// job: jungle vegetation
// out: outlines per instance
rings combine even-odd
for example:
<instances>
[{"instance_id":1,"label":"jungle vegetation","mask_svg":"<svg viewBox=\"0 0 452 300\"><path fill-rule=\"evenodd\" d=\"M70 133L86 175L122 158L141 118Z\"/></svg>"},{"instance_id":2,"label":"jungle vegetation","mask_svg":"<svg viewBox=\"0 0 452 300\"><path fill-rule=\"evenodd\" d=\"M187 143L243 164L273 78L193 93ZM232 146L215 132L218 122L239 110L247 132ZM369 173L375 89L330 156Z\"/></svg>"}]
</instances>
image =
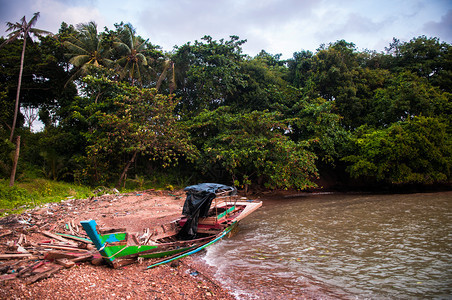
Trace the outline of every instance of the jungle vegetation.
<instances>
[{"instance_id":1,"label":"jungle vegetation","mask_svg":"<svg viewBox=\"0 0 452 300\"><path fill-rule=\"evenodd\" d=\"M217 41L207 36L165 52L149 38L139 36L131 23L119 23L100 32L95 22L74 25L62 23L58 33L41 35L20 34L0 38L0 172L4 186L10 179L16 155L20 150L14 182L23 182L31 178L43 178L89 186L136 186L181 185L209 181L233 184L240 188L292 189L303 190L315 188L323 177L334 184L371 186L448 185L451 181L452 153L452 46L434 37L419 36L405 42L394 38L384 52L357 49L354 43L341 40L322 45L315 52L300 50L287 60L263 50L254 57L244 54L241 46L247 42L234 35ZM39 120L44 125L38 130L34 127ZM31 24L24 21L25 31ZM21 111L14 110L17 102ZM20 135L20 149L16 141Z\"/></svg>"}]
</instances>

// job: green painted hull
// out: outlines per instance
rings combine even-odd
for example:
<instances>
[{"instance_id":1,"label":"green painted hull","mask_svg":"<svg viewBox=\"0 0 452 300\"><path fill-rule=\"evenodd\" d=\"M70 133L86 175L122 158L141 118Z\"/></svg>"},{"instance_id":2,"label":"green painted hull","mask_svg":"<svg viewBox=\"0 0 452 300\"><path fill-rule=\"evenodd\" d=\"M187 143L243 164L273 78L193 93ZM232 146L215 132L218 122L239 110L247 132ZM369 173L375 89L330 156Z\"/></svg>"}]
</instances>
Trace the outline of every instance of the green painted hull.
<instances>
[{"instance_id":1,"label":"green painted hull","mask_svg":"<svg viewBox=\"0 0 452 300\"><path fill-rule=\"evenodd\" d=\"M82 221L81 223L84 229L100 253L102 257L113 265L116 259L125 258L134 258L138 257L149 258L161 258L174 255L192 250L211 241L217 237L215 235L201 239L189 241L180 241L171 243L152 245L127 245L127 233L122 232L118 233L104 234L103 235L99 234L96 228L97 223L93 220L88 221Z\"/></svg>"},{"instance_id":2,"label":"green painted hull","mask_svg":"<svg viewBox=\"0 0 452 300\"><path fill-rule=\"evenodd\" d=\"M148 246L150 245L134 246L121 245L119 246L108 246L103 249L105 255L102 255L103 257L108 259L108 260L112 261L116 258L133 257L156 258L163 257L174 254L191 249L192 247L184 247L176 249L171 250L167 250L157 251L153 253L145 253L151 250L158 250L158 246Z\"/></svg>"}]
</instances>

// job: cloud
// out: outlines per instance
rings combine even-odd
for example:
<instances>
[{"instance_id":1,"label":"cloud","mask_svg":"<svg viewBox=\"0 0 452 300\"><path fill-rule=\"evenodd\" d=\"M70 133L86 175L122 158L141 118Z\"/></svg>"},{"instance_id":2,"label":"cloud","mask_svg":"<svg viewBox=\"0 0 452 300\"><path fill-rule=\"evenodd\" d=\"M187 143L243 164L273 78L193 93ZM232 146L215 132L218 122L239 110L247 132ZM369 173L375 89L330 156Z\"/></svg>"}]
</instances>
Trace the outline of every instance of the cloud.
<instances>
[{"instance_id":1,"label":"cloud","mask_svg":"<svg viewBox=\"0 0 452 300\"><path fill-rule=\"evenodd\" d=\"M438 22L431 21L426 23L423 28L426 32L433 36L441 36L442 41L444 41L450 43L452 42L452 9L449 9L446 14L442 16L440 21Z\"/></svg>"},{"instance_id":2,"label":"cloud","mask_svg":"<svg viewBox=\"0 0 452 300\"><path fill-rule=\"evenodd\" d=\"M205 35L210 35L215 39L223 38L228 39L230 35L236 35L249 41L243 47L247 48L251 42L254 48L261 50L270 44L274 37L280 35L287 25L301 18L308 18L314 8L319 5L319 1L297 1L269 0L253 1L249 0L241 1L207 1L203 0L193 1L186 1L168 0L164 4L152 2L144 6L136 26L148 33L151 40L160 45L165 49L170 50L175 44L180 45L190 41L198 40Z\"/></svg>"},{"instance_id":3,"label":"cloud","mask_svg":"<svg viewBox=\"0 0 452 300\"><path fill-rule=\"evenodd\" d=\"M1 6L0 13L0 20L5 21L9 21L8 19L10 15L16 15L20 10L14 1L4 0L0 0L0 8ZM9 20L12 22L15 20Z\"/></svg>"},{"instance_id":4,"label":"cloud","mask_svg":"<svg viewBox=\"0 0 452 300\"><path fill-rule=\"evenodd\" d=\"M56 32L59 28L62 22L70 24L86 23L84 22L94 21L99 24L104 22L104 18L98 9L86 5L91 1L74 1L52 0L39 0L37 1L33 1L32 8L36 11L41 11L40 27L45 29L45 27L52 28Z\"/></svg>"},{"instance_id":5,"label":"cloud","mask_svg":"<svg viewBox=\"0 0 452 300\"><path fill-rule=\"evenodd\" d=\"M87 0L70 1L66 0L22 0L20 5L7 4L6 6L7 12L1 14L1 20L14 22L19 21L25 14L27 21L31 18L35 12L40 12L40 16L35 27L56 33L60 27L61 23L65 22L69 24L75 24L92 21L96 21L96 23L105 23L104 19L99 10L90 6L93 1ZM0 33L5 32L6 26L4 22L0 26ZM14 3L14 1L9 0L1 0L3 6L3 2L8 3Z\"/></svg>"},{"instance_id":6,"label":"cloud","mask_svg":"<svg viewBox=\"0 0 452 300\"><path fill-rule=\"evenodd\" d=\"M423 34L439 37L449 43L452 39L452 3L448 0L381 0L377 1L347 0L168 0L79 0L0 0L0 35L4 34L5 21L17 21L26 14L28 20L37 11L42 12L36 27L57 33L62 21L73 25L90 21L96 21L100 32L105 25L111 29L114 23L129 22L137 29L137 33L167 51L171 51L174 45L182 45L190 41L199 40L206 34L217 40L223 38L228 40L230 35L236 35L249 41L243 45L244 52L254 56L262 49L273 54L283 53L283 58L290 58L294 52L304 49L314 51L323 43L327 44L342 39L355 43L359 49L383 50L394 37L404 40Z\"/></svg>"}]
</instances>

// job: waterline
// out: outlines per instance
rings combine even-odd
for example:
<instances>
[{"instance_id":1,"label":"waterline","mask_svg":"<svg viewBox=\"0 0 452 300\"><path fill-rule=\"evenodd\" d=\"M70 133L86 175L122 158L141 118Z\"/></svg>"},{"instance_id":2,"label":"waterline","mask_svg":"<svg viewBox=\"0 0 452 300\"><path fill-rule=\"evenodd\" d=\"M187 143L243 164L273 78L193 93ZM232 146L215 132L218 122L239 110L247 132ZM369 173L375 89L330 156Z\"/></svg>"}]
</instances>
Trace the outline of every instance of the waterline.
<instances>
[{"instance_id":1,"label":"waterline","mask_svg":"<svg viewBox=\"0 0 452 300\"><path fill-rule=\"evenodd\" d=\"M217 277L227 286L236 291L240 299L269 298L282 295L295 299L302 294L311 293L323 294L326 298L391 299L435 298L439 299L452 298L452 193L433 193L429 194L384 195L321 195L300 198L266 201L260 210L243 221L237 235L209 248L205 257L208 263L218 268Z\"/></svg>"}]
</instances>

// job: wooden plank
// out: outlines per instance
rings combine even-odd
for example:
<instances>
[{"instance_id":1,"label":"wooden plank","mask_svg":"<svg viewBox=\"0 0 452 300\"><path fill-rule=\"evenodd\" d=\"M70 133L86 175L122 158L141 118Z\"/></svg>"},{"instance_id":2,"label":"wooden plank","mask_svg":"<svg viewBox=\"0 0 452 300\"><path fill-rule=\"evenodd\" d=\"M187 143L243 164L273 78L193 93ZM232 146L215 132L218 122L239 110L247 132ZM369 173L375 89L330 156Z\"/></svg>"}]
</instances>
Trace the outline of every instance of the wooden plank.
<instances>
[{"instance_id":1,"label":"wooden plank","mask_svg":"<svg viewBox=\"0 0 452 300\"><path fill-rule=\"evenodd\" d=\"M198 227L197 230L198 233L213 234L217 234L222 231L220 230L222 229L218 229L202 228Z\"/></svg>"},{"instance_id":2,"label":"wooden plank","mask_svg":"<svg viewBox=\"0 0 452 300\"><path fill-rule=\"evenodd\" d=\"M243 203L237 202L236 205L246 205L245 209L233 220L238 222L243 219L250 214L262 206L262 202L241 202Z\"/></svg>"},{"instance_id":3,"label":"wooden plank","mask_svg":"<svg viewBox=\"0 0 452 300\"><path fill-rule=\"evenodd\" d=\"M52 250L52 251L47 252L45 256L44 255L44 259L49 260L54 260L63 258L72 259L78 258L79 257L84 255L80 253L71 253L69 252Z\"/></svg>"},{"instance_id":4,"label":"wooden plank","mask_svg":"<svg viewBox=\"0 0 452 300\"><path fill-rule=\"evenodd\" d=\"M207 217L203 218L199 218L198 224L207 225L215 225L217 222L218 221L216 217Z\"/></svg>"},{"instance_id":5,"label":"wooden plank","mask_svg":"<svg viewBox=\"0 0 452 300\"><path fill-rule=\"evenodd\" d=\"M61 242L67 243L68 244L74 247L75 247L79 246L75 243L67 239L60 236L47 231L42 231L41 233L46 236L50 237Z\"/></svg>"},{"instance_id":6,"label":"wooden plank","mask_svg":"<svg viewBox=\"0 0 452 300\"><path fill-rule=\"evenodd\" d=\"M74 251L83 252L87 252L90 250L85 249L81 249L77 247L66 246L62 245L55 245L43 243L39 243L39 245L45 248L55 249L60 250Z\"/></svg>"},{"instance_id":7,"label":"wooden plank","mask_svg":"<svg viewBox=\"0 0 452 300\"><path fill-rule=\"evenodd\" d=\"M64 266L66 268L70 268L74 266L75 266L75 262L71 260L69 260L66 258L59 258L61 259L56 259L55 262L60 265Z\"/></svg>"},{"instance_id":8,"label":"wooden plank","mask_svg":"<svg viewBox=\"0 0 452 300\"><path fill-rule=\"evenodd\" d=\"M7 280L11 280L17 278L18 274L17 273L14 273L10 274L6 274L0 275L0 282L6 281Z\"/></svg>"},{"instance_id":9,"label":"wooden plank","mask_svg":"<svg viewBox=\"0 0 452 300\"><path fill-rule=\"evenodd\" d=\"M136 261L136 259L116 259L110 264L114 267L112 268L118 268L135 263Z\"/></svg>"},{"instance_id":10,"label":"wooden plank","mask_svg":"<svg viewBox=\"0 0 452 300\"><path fill-rule=\"evenodd\" d=\"M87 261L92 259L93 257L93 256L90 252L90 254L83 255L73 259L70 260L74 262L74 263Z\"/></svg>"},{"instance_id":11,"label":"wooden plank","mask_svg":"<svg viewBox=\"0 0 452 300\"><path fill-rule=\"evenodd\" d=\"M19 243L19 245L23 243L25 241L26 241L25 235L21 233L19 238L17 242L18 245Z\"/></svg>"},{"instance_id":12,"label":"wooden plank","mask_svg":"<svg viewBox=\"0 0 452 300\"><path fill-rule=\"evenodd\" d=\"M71 235L62 233L56 233L56 234L65 238L70 239L77 241L86 243L91 244L93 244L94 243L90 240L86 238L80 237L75 235Z\"/></svg>"},{"instance_id":13,"label":"wooden plank","mask_svg":"<svg viewBox=\"0 0 452 300\"><path fill-rule=\"evenodd\" d=\"M63 268L63 266L59 265L55 265L54 267L47 271L33 275L26 279L27 284L31 284L42 279L48 278L49 277Z\"/></svg>"},{"instance_id":14,"label":"wooden plank","mask_svg":"<svg viewBox=\"0 0 452 300\"><path fill-rule=\"evenodd\" d=\"M74 232L71 225L71 222L69 222L66 224L68 229L73 236L74 234Z\"/></svg>"},{"instance_id":15,"label":"wooden plank","mask_svg":"<svg viewBox=\"0 0 452 300\"><path fill-rule=\"evenodd\" d=\"M46 263L45 261L39 261L38 263L32 264L25 268L19 271L18 274L19 277L26 277L32 275L28 273L32 272L31 271L38 268Z\"/></svg>"},{"instance_id":16,"label":"wooden plank","mask_svg":"<svg viewBox=\"0 0 452 300\"><path fill-rule=\"evenodd\" d=\"M11 259L29 258L37 258L37 257L30 253L23 253L19 254L0 254L0 260Z\"/></svg>"},{"instance_id":17,"label":"wooden plank","mask_svg":"<svg viewBox=\"0 0 452 300\"><path fill-rule=\"evenodd\" d=\"M152 236L151 239L152 241L156 241L160 239L176 235L178 233L174 230L167 230L169 231L156 235Z\"/></svg>"},{"instance_id":18,"label":"wooden plank","mask_svg":"<svg viewBox=\"0 0 452 300\"><path fill-rule=\"evenodd\" d=\"M10 230L8 230L5 232L0 234L0 238L11 234L14 233Z\"/></svg>"}]
</instances>

